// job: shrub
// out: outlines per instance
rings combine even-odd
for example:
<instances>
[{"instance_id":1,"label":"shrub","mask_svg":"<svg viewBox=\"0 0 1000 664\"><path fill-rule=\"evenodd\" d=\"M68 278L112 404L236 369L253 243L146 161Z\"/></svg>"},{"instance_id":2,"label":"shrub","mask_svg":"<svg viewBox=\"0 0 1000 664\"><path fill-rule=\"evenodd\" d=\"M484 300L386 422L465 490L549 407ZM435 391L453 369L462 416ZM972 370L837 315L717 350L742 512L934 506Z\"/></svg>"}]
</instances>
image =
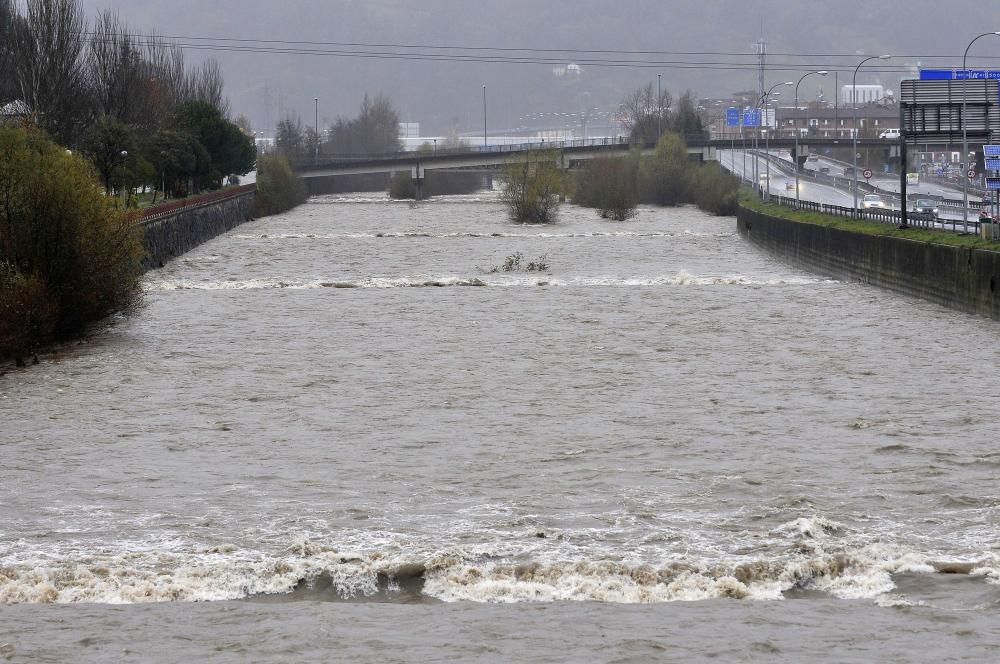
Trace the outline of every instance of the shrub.
<instances>
[{"instance_id":1,"label":"shrub","mask_svg":"<svg viewBox=\"0 0 1000 664\"><path fill-rule=\"evenodd\" d=\"M305 186L301 179L294 174L286 157L279 153L259 155L257 162L257 188L255 208L257 216L262 217L282 213L304 203L307 197Z\"/></svg>"},{"instance_id":2,"label":"shrub","mask_svg":"<svg viewBox=\"0 0 1000 664\"><path fill-rule=\"evenodd\" d=\"M720 216L731 216L736 214L739 195L739 179L724 171L718 163L712 163L703 165L697 172L697 177L693 179L694 187L694 199L699 208L707 212Z\"/></svg>"},{"instance_id":3,"label":"shrub","mask_svg":"<svg viewBox=\"0 0 1000 664\"><path fill-rule=\"evenodd\" d=\"M555 223L561 198L565 197L568 188L566 179L556 163L557 155L549 151L533 151L527 153L519 159L506 165L500 175L501 188L500 198L507 207L511 220L517 223L534 224Z\"/></svg>"},{"instance_id":4,"label":"shrub","mask_svg":"<svg viewBox=\"0 0 1000 664\"><path fill-rule=\"evenodd\" d=\"M693 165L687 153L687 146L678 134L666 133L659 142L654 155L643 159L640 170L640 198L642 202L663 206L674 206L690 201L690 182Z\"/></svg>"},{"instance_id":5,"label":"shrub","mask_svg":"<svg viewBox=\"0 0 1000 664\"><path fill-rule=\"evenodd\" d=\"M3 274L0 280L0 357L16 356L52 339L66 339L84 332L86 325L116 311L126 311L138 304L141 293L139 279L143 254L141 228L134 217L119 208L117 199L106 196L92 166L86 160L63 149L35 130L0 128L0 262Z\"/></svg>"},{"instance_id":6,"label":"shrub","mask_svg":"<svg viewBox=\"0 0 1000 664\"><path fill-rule=\"evenodd\" d=\"M599 157L589 162L578 174L574 202L584 207L596 208L602 218L624 221L635 216L638 202L638 182L639 158L637 154L626 158L617 158Z\"/></svg>"}]
</instances>

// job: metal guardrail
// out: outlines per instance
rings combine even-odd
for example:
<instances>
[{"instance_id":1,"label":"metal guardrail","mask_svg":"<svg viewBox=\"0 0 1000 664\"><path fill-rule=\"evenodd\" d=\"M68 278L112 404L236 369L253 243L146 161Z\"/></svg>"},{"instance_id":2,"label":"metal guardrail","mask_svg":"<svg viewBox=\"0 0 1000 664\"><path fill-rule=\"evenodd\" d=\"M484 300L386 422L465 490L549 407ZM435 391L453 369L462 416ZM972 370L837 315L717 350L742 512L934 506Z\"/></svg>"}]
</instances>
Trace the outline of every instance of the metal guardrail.
<instances>
[{"instance_id":1,"label":"metal guardrail","mask_svg":"<svg viewBox=\"0 0 1000 664\"><path fill-rule=\"evenodd\" d=\"M181 212L213 204L221 201L246 195L256 191L256 184L250 184L220 190L207 194L190 197L169 203L147 208L142 211L139 221L144 225L163 218L175 215Z\"/></svg>"}]
</instances>

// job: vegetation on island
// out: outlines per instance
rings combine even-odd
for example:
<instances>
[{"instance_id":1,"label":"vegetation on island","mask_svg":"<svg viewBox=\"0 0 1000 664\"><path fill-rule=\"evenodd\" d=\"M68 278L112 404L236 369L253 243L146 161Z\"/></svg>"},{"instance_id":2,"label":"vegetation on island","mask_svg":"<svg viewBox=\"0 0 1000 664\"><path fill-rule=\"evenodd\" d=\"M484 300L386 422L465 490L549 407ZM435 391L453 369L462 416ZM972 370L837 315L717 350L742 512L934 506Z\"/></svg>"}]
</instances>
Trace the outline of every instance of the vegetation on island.
<instances>
[{"instance_id":1,"label":"vegetation on island","mask_svg":"<svg viewBox=\"0 0 1000 664\"><path fill-rule=\"evenodd\" d=\"M259 155L257 162L257 188L255 200L255 210L258 217L269 216L287 211L305 202L307 195L305 184L293 171L287 157L279 153Z\"/></svg>"},{"instance_id":2,"label":"vegetation on island","mask_svg":"<svg viewBox=\"0 0 1000 664\"><path fill-rule=\"evenodd\" d=\"M559 158L558 152L550 150L538 150L528 152L504 166L500 173L499 179L501 184L500 199L507 208L510 219L516 223L527 224L548 224L556 222L559 206L569 192L570 181L557 162Z\"/></svg>"}]
</instances>

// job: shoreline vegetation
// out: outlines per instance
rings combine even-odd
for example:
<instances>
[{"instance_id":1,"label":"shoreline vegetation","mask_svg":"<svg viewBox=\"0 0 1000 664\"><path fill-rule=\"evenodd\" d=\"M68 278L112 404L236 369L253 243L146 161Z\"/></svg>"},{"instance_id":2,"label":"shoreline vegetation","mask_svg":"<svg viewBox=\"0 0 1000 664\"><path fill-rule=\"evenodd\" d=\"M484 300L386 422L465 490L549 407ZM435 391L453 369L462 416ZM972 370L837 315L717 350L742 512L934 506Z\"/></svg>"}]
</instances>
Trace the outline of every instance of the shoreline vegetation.
<instances>
[{"instance_id":1,"label":"shoreline vegetation","mask_svg":"<svg viewBox=\"0 0 1000 664\"><path fill-rule=\"evenodd\" d=\"M0 209L0 360L14 359L17 366L25 366L25 359L51 343L81 337L89 325L113 313L134 311L141 303L142 228L137 222L139 212L121 207L117 198L107 196L91 163L47 138L41 131L0 127L0 191L4 193Z\"/></svg>"}]
</instances>

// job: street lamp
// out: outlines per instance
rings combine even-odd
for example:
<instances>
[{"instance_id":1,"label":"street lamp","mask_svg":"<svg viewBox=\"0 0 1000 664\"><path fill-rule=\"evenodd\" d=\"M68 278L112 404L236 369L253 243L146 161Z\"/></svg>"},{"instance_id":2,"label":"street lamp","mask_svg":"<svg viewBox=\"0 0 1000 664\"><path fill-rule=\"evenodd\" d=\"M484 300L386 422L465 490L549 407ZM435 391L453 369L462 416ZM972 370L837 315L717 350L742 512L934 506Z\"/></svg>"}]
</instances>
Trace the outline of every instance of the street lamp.
<instances>
[{"instance_id":1,"label":"street lamp","mask_svg":"<svg viewBox=\"0 0 1000 664\"><path fill-rule=\"evenodd\" d=\"M966 78L963 87L962 123L963 129L963 160L968 160L969 151L968 146L966 104L967 106L967 87L968 83L967 56L969 51L974 43L980 38L992 35L1000 36L1000 31L996 32L988 32L979 35L970 42L965 50L962 69ZM963 232L967 232L968 218L968 172L963 179L963 198L964 202L963 211ZM966 163L966 171L970 170L968 163Z\"/></svg>"},{"instance_id":2,"label":"street lamp","mask_svg":"<svg viewBox=\"0 0 1000 664\"><path fill-rule=\"evenodd\" d=\"M795 81L788 81L786 82L778 83L773 86L764 94L763 99L764 118L766 122L768 98L770 96L780 96L781 92L772 92L778 87L783 86L791 86L795 85ZM769 144L770 130L769 128L765 138L765 150L766 156L765 160L767 193L766 198L770 200L770 171L769 167L770 163Z\"/></svg>"},{"instance_id":3,"label":"street lamp","mask_svg":"<svg viewBox=\"0 0 1000 664\"><path fill-rule=\"evenodd\" d=\"M795 133L795 156L794 160L795 178L796 202L796 210L800 205L799 182L799 129L796 124L794 127ZM803 80L809 76L814 74L822 76L826 76L829 72L825 70L819 70L806 73L797 82L795 88L795 112L798 113L798 94L799 86Z\"/></svg>"},{"instance_id":4,"label":"street lamp","mask_svg":"<svg viewBox=\"0 0 1000 664\"><path fill-rule=\"evenodd\" d=\"M657 118L658 128L657 141L658 143L662 135L662 104L661 81L661 74L657 74L657 91L658 95L657 106L658 111Z\"/></svg>"},{"instance_id":5,"label":"street lamp","mask_svg":"<svg viewBox=\"0 0 1000 664\"><path fill-rule=\"evenodd\" d=\"M857 74L862 65L869 61L876 59L883 60L888 60L894 56L888 55L881 55L879 56L871 56L864 59L855 68L852 80L852 132L853 136L852 147L853 171L853 201L852 218L857 218L858 196L857 157L857 138L858 134L857 119L856 90L856 80ZM904 200L901 204L905 207L907 202ZM902 164L901 168L905 169L906 165Z\"/></svg>"},{"instance_id":6,"label":"street lamp","mask_svg":"<svg viewBox=\"0 0 1000 664\"><path fill-rule=\"evenodd\" d=\"M488 144L487 137L487 87L484 83L483 88L483 104L484 126L484 152L486 149Z\"/></svg>"},{"instance_id":7,"label":"street lamp","mask_svg":"<svg viewBox=\"0 0 1000 664\"><path fill-rule=\"evenodd\" d=\"M314 98L315 108L314 141L315 139L314 150L314 163L318 163L319 145L320 141L318 131L318 97Z\"/></svg>"}]
</instances>

